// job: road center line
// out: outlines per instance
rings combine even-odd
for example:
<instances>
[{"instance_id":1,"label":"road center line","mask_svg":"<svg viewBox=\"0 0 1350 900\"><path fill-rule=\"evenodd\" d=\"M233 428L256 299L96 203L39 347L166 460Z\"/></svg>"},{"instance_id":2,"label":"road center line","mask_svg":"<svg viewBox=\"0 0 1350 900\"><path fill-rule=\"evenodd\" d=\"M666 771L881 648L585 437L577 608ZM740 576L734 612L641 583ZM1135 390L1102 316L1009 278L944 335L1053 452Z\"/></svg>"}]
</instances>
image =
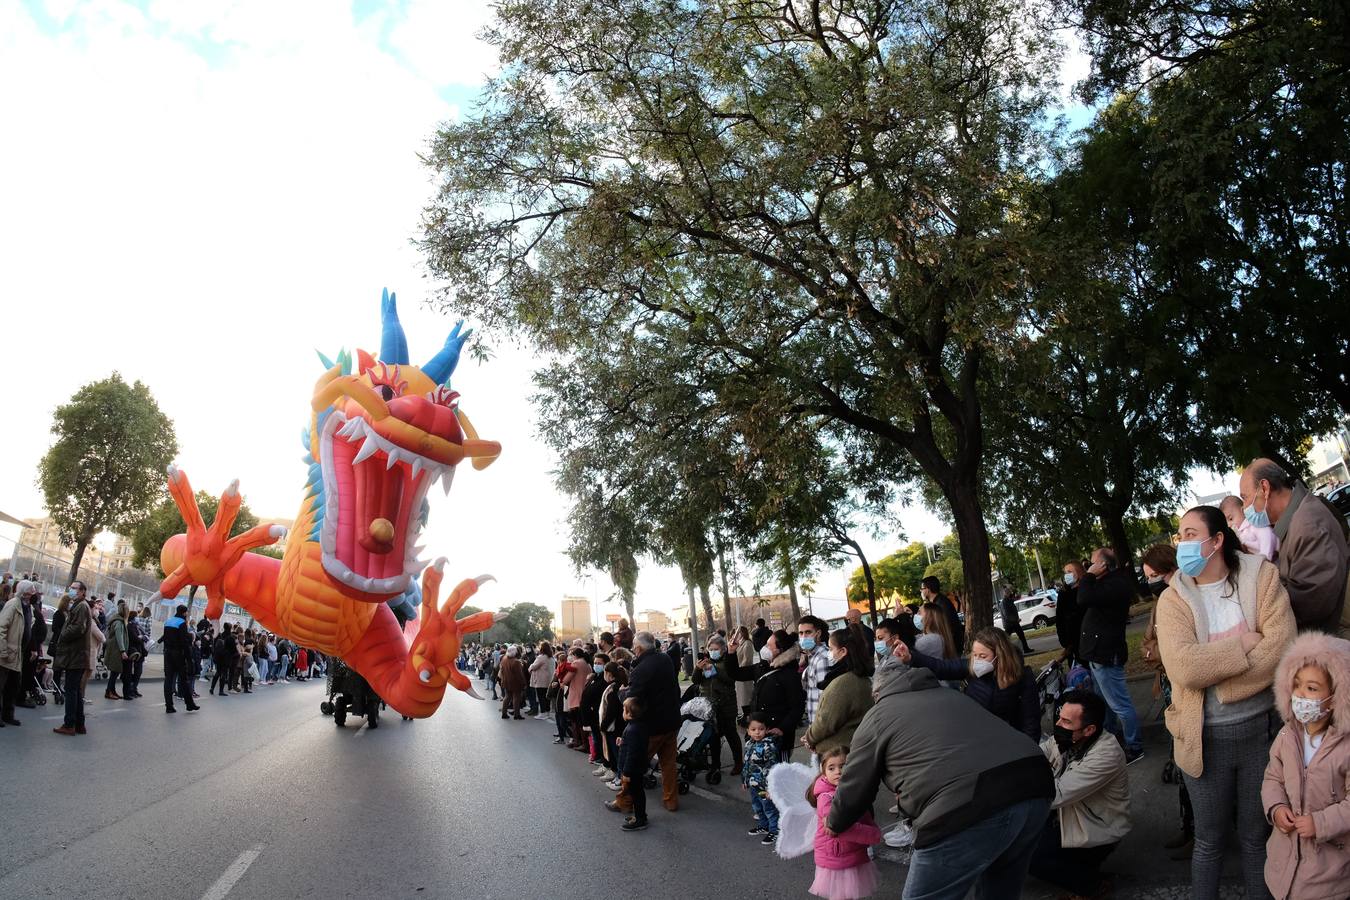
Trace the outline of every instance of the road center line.
<instances>
[{"instance_id":1,"label":"road center line","mask_svg":"<svg viewBox=\"0 0 1350 900\"><path fill-rule=\"evenodd\" d=\"M247 870L262 852L263 846L261 844L241 853L209 889L202 896L201 900L224 900L234 885L240 880Z\"/></svg>"}]
</instances>

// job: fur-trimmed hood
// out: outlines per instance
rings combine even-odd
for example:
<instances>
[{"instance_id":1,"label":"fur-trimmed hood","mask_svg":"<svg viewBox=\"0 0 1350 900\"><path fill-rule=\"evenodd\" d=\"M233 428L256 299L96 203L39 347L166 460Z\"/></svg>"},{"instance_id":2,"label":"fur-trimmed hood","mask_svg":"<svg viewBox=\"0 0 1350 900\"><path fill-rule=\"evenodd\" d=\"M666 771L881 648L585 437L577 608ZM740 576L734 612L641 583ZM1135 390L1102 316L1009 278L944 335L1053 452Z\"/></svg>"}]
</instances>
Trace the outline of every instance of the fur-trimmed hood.
<instances>
[{"instance_id":1,"label":"fur-trimmed hood","mask_svg":"<svg viewBox=\"0 0 1350 900\"><path fill-rule=\"evenodd\" d=\"M788 665L796 666L800 655L800 646L795 643L785 650L774 656L769 664L771 668L776 668Z\"/></svg>"},{"instance_id":2,"label":"fur-trimmed hood","mask_svg":"<svg viewBox=\"0 0 1350 900\"><path fill-rule=\"evenodd\" d=\"M1297 724L1292 715L1291 702L1293 677L1299 669L1306 665L1319 665L1330 675L1333 690L1332 705L1333 717L1331 727L1343 733L1350 729L1350 641L1319 632L1306 632L1297 637L1281 659L1276 672L1274 687L1278 711L1286 724Z\"/></svg>"}]
</instances>

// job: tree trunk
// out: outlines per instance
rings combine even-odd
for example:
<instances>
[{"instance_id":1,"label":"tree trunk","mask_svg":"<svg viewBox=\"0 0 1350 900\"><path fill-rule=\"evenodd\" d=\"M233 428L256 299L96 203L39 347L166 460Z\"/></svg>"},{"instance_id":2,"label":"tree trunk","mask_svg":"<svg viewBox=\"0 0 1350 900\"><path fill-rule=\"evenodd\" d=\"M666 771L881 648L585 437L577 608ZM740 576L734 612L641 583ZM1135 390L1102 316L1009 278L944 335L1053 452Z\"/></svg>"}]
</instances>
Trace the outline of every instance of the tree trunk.
<instances>
[{"instance_id":1,"label":"tree trunk","mask_svg":"<svg viewBox=\"0 0 1350 900\"><path fill-rule=\"evenodd\" d=\"M944 489L944 494L951 508L961 550L963 574L966 582L967 596L965 607L965 629L967 645L976 632L993 624L993 588L989 561L990 545L978 498L976 485L956 486L951 490Z\"/></svg>"},{"instance_id":2,"label":"tree trunk","mask_svg":"<svg viewBox=\"0 0 1350 900\"><path fill-rule=\"evenodd\" d=\"M785 547L781 552L781 558L785 580L786 580L794 626L801 618L801 614L795 584L795 571L788 552Z\"/></svg>"},{"instance_id":3,"label":"tree trunk","mask_svg":"<svg viewBox=\"0 0 1350 900\"><path fill-rule=\"evenodd\" d=\"M67 583L68 584L79 579L78 573L86 550L88 545L92 540L92 535L86 535L76 541L72 562ZM88 591L91 599L93 595L93 588L86 584L85 586Z\"/></svg>"},{"instance_id":4,"label":"tree trunk","mask_svg":"<svg viewBox=\"0 0 1350 900\"><path fill-rule=\"evenodd\" d=\"M716 624L713 612L710 596L711 583L699 584L700 599L703 612L707 622L709 634L716 629Z\"/></svg>"},{"instance_id":5,"label":"tree trunk","mask_svg":"<svg viewBox=\"0 0 1350 900\"><path fill-rule=\"evenodd\" d=\"M857 541L850 539L846 542L853 548L862 565L867 588L869 612L871 626L874 630L878 622L874 581L870 564Z\"/></svg>"},{"instance_id":6,"label":"tree trunk","mask_svg":"<svg viewBox=\"0 0 1350 900\"><path fill-rule=\"evenodd\" d=\"M1120 512L1113 510L1099 514L1099 519L1109 544L1116 554L1118 562L1121 567L1130 567L1133 563L1132 550L1124 522L1124 517Z\"/></svg>"},{"instance_id":7,"label":"tree trunk","mask_svg":"<svg viewBox=\"0 0 1350 900\"><path fill-rule=\"evenodd\" d=\"M719 534L715 533L714 540L720 576L721 589L723 596L724 626L729 635L733 631L733 621L725 557L724 546Z\"/></svg>"},{"instance_id":8,"label":"tree trunk","mask_svg":"<svg viewBox=\"0 0 1350 900\"><path fill-rule=\"evenodd\" d=\"M624 605L630 627L632 627L635 620L635 611L634 607L635 603L633 592L624 591L622 595L622 601Z\"/></svg>"}]
</instances>

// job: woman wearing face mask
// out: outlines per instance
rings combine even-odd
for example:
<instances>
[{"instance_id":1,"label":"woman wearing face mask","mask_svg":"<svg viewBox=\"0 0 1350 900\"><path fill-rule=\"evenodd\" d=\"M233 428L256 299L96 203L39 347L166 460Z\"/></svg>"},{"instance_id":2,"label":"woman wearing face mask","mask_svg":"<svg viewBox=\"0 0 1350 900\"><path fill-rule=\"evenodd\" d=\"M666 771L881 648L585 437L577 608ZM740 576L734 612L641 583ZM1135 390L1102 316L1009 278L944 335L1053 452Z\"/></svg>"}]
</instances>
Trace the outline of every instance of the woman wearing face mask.
<instances>
[{"instance_id":1,"label":"woman wearing face mask","mask_svg":"<svg viewBox=\"0 0 1350 900\"><path fill-rule=\"evenodd\" d=\"M1081 613L1077 600L1078 588L1085 574L1085 570L1079 561L1070 561L1063 566L1063 578L1064 586L1058 589L1057 598L1055 628L1058 642L1065 652L1064 657L1071 663L1076 656L1081 632Z\"/></svg>"},{"instance_id":2,"label":"woman wearing face mask","mask_svg":"<svg viewBox=\"0 0 1350 900\"><path fill-rule=\"evenodd\" d=\"M759 655L768 668L755 682L752 705L754 711L764 714L767 720L769 734L775 737L784 760L789 757L795 743L795 732L805 710L805 694L797 667L799 652L796 635L780 629L773 632Z\"/></svg>"},{"instance_id":3,"label":"woman wearing face mask","mask_svg":"<svg viewBox=\"0 0 1350 900\"><path fill-rule=\"evenodd\" d=\"M739 716L743 725L744 716L748 715L753 698L754 666L757 656L748 628L743 625L734 631L728 651L734 662L734 669L744 673L744 677L733 673L736 683L736 702Z\"/></svg>"},{"instance_id":4,"label":"woman wearing face mask","mask_svg":"<svg viewBox=\"0 0 1350 900\"><path fill-rule=\"evenodd\" d=\"M599 731L599 708L601 699L607 684L604 674L605 667L611 662L610 655L598 651L592 658L591 673L583 689L579 713L584 734L583 740L589 752L590 762L597 767L592 774L598 777L606 774L607 770L604 761L604 743Z\"/></svg>"},{"instance_id":5,"label":"woman wearing face mask","mask_svg":"<svg viewBox=\"0 0 1350 900\"><path fill-rule=\"evenodd\" d=\"M922 605L919 612L915 613L913 617L914 624L920 633L914 642L914 648L928 656L944 659L955 659L960 656L946 616L937 604L929 602Z\"/></svg>"},{"instance_id":6,"label":"woman wearing face mask","mask_svg":"<svg viewBox=\"0 0 1350 900\"><path fill-rule=\"evenodd\" d=\"M707 643L707 656L696 663L691 678L701 693L713 706L716 735L711 745L712 764L716 770L721 767L721 745L724 738L730 746L733 760L732 775L740 776L742 768L742 745L736 723L737 712L735 671L736 667L735 656L730 654L726 639L714 634Z\"/></svg>"},{"instance_id":7,"label":"woman wearing face mask","mask_svg":"<svg viewBox=\"0 0 1350 900\"><path fill-rule=\"evenodd\" d=\"M1294 637L1296 628L1289 600L1275 567L1263 558L1241 552L1239 541L1217 507L1201 506L1189 510L1181 519L1177 558L1178 571L1158 601L1156 621L1159 649L1171 687L1171 703L1165 712L1176 764L1182 770L1196 817L1192 862L1192 891L1197 900L1217 898L1223 852L1234 807L1247 897L1268 897L1263 873L1268 826L1261 800L1262 780L1272 735L1272 685L1277 664Z\"/></svg>"},{"instance_id":8,"label":"woman wearing face mask","mask_svg":"<svg viewBox=\"0 0 1350 900\"><path fill-rule=\"evenodd\" d=\"M617 740L624 727L622 689L628 685L628 670L612 659L604 668L605 689L602 694L599 706L599 729L605 751L605 761L610 777L603 782L610 790L617 791L622 787L619 769ZM615 653L627 653L621 648L616 648Z\"/></svg>"},{"instance_id":9,"label":"woman wearing face mask","mask_svg":"<svg viewBox=\"0 0 1350 900\"><path fill-rule=\"evenodd\" d=\"M973 637L970 658L945 660L907 649L902 643L896 647L896 656L913 666L927 668L943 680L965 680L965 694L986 709L1038 743L1041 736L1041 714L1035 678L1001 628L984 628Z\"/></svg>"},{"instance_id":10,"label":"woman wearing face mask","mask_svg":"<svg viewBox=\"0 0 1350 900\"><path fill-rule=\"evenodd\" d=\"M814 753L822 755L839 747L848 747L862 718L873 705L871 681L873 654L868 652L857 629L846 628L831 632L828 641L830 662L816 714L801 742Z\"/></svg>"}]
</instances>

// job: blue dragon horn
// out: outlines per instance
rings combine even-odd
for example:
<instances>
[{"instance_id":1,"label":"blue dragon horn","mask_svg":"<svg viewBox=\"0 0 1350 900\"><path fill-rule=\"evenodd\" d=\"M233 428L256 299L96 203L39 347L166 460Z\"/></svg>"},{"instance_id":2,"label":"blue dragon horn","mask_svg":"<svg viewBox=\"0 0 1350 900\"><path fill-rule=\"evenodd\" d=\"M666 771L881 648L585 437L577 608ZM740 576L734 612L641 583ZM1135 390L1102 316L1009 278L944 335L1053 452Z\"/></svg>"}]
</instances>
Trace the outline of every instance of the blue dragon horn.
<instances>
[{"instance_id":1,"label":"blue dragon horn","mask_svg":"<svg viewBox=\"0 0 1350 900\"><path fill-rule=\"evenodd\" d=\"M396 306L396 295L389 292L387 288L383 291L381 303L382 329L381 347L379 357L381 361L391 364L404 365L409 364L409 356L406 338L398 317Z\"/></svg>"},{"instance_id":2,"label":"blue dragon horn","mask_svg":"<svg viewBox=\"0 0 1350 900\"><path fill-rule=\"evenodd\" d=\"M472 334L474 329L469 329L460 333L464 322L459 320L441 350L423 367L422 371L440 385L448 384L450 377L457 365L462 348Z\"/></svg>"}]
</instances>

